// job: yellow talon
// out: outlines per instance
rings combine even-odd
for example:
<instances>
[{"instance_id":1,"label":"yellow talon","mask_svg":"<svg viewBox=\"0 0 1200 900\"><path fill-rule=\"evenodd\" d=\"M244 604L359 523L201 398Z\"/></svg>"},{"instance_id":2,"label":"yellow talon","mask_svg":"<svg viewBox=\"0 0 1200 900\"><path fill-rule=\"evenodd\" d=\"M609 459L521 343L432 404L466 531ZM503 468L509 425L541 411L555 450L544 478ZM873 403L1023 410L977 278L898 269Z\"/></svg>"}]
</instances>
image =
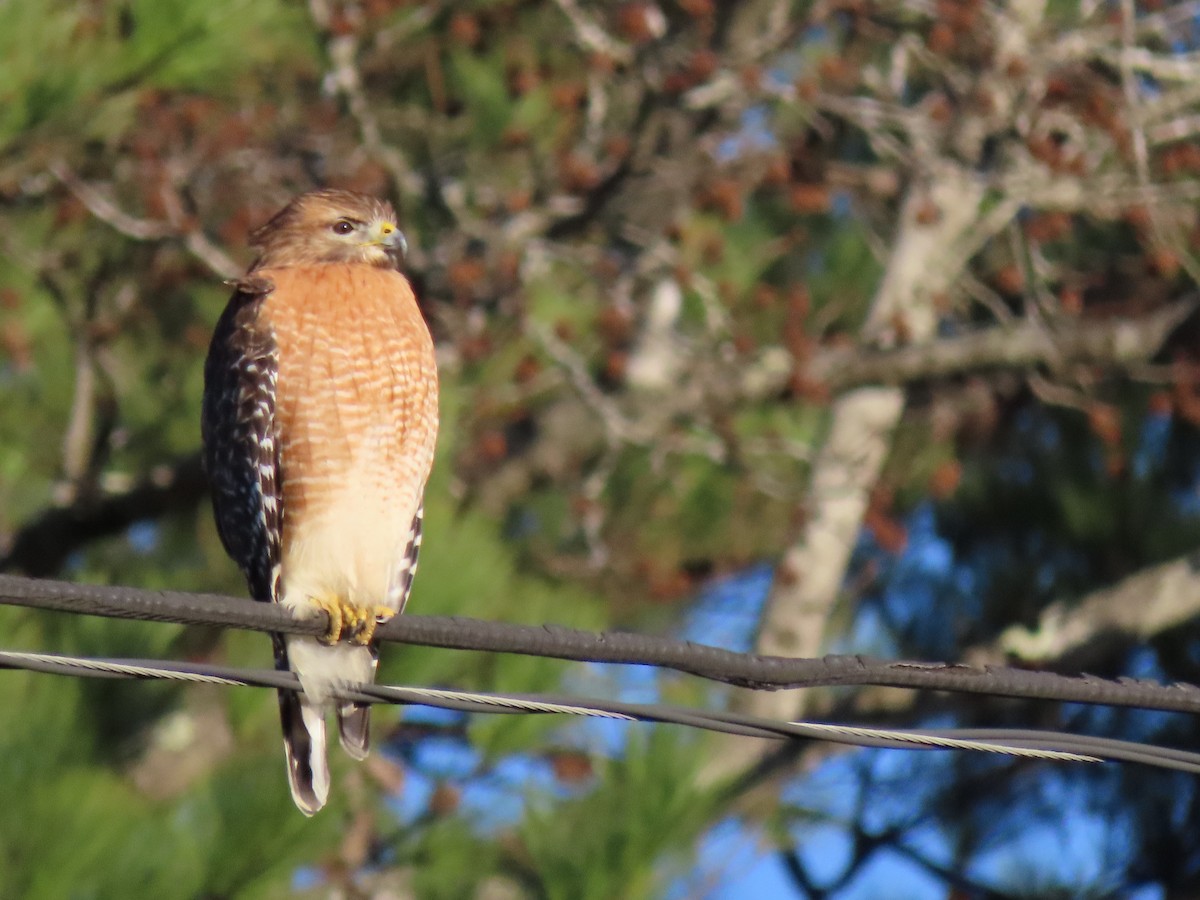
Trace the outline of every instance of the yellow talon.
<instances>
[{"instance_id":1,"label":"yellow talon","mask_svg":"<svg viewBox=\"0 0 1200 900\"><path fill-rule=\"evenodd\" d=\"M329 618L329 625L325 634L320 637L321 641L328 644L335 644L340 640L345 623L344 613L346 608L340 599L335 597L331 598L312 598L313 605L327 613Z\"/></svg>"},{"instance_id":2,"label":"yellow talon","mask_svg":"<svg viewBox=\"0 0 1200 900\"><path fill-rule=\"evenodd\" d=\"M387 621L396 614L390 607L377 606L372 610L359 609L362 618L361 622L353 638L354 642L365 646L369 644L373 639L377 626Z\"/></svg>"},{"instance_id":3,"label":"yellow talon","mask_svg":"<svg viewBox=\"0 0 1200 900\"><path fill-rule=\"evenodd\" d=\"M338 597L314 597L311 602L318 608L325 611L329 618L329 626L325 634L318 638L325 644L335 644L345 637L360 645L367 645L372 641L378 624L385 622L395 615L395 611L385 606L377 606L373 608L365 608L353 605Z\"/></svg>"},{"instance_id":4,"label":"yellow talon","mask_svg":"<svg viewBox=\"0 0 1200 900\"><path fill-rule=\"evenodd\" d=\"M352 639L354 643L362 645L368 645L373 637L376 626L376 621L372 618L363 623L357 631Z\"/></svg>"}]
</instances>

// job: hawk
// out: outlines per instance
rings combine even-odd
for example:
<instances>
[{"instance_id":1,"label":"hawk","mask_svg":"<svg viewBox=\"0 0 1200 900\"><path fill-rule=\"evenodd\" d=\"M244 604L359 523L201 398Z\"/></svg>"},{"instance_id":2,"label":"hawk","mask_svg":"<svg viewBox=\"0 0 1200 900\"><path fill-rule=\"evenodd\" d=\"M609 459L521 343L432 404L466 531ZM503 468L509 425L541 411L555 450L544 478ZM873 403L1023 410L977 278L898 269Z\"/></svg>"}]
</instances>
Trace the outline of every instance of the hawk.
<instances>
[{"instance_id":1,"label":"hawk","mask_svg":"<svg viewBox=\"0 0 1200 900\"><path fill-rule=\"evenodd\" d=\"M245 276L233 282L234 293L217 324L206 361L202 421L204 452L217 526L223 546L243 571L254 600L279 603L300 617L327 612L330 626L324 636L272 635L277 667L296 672L304 692L280 691L279 702L291 793L301 811L311 816L327 802L330 781L326 753L326 722L329 711L336 713L341 744L352 757L364 759L369 747L369 707L335 698L338 687L372 681L378 656L372 640L377 624L402 611L410 593L421 540L423 490L431 468L438 425L436 367L432 340L408 281L395 268L407 245L390 204L346 190L317 190L297 197L250 237L260 254Z\"/></svg>"}]
</instances>

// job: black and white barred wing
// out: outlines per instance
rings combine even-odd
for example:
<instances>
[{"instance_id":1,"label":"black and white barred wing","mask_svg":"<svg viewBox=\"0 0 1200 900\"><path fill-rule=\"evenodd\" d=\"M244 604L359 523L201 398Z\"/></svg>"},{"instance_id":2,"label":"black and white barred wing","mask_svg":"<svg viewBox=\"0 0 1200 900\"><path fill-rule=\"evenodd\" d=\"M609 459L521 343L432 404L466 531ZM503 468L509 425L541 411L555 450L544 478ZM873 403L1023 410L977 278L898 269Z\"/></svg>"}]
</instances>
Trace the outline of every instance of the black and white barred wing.
<instances>
[{"instance_id":1,"label":"black and white barred wing","mask_svg":"<svg viewBox=\"0 0 1200 900\"><path fill-rule=\"evenodd\" d=\"M396 568L392 576L387 605L398 613L403 612L409 598L416 573L422 538L423 514L423 501L418 507L411 524L403 557L397 561Z\"/></svg>"},{"instance_id":2,"label":"black and white barred wing","mask_svg":"<svg viewBox=\"0 0 1200 900\"><path fill-rule=\"evenodd\" d=\"M224 547L242 569L254 600L273 601L278 598L283 510L282 505L280 452L275 413L277 350L273 336L261 323L259 313L272 284L262 278L237 282L237 290L217 324L205 366L205 385L201 423L205 458L217 528Z\"/></svg>"}]
</instances>

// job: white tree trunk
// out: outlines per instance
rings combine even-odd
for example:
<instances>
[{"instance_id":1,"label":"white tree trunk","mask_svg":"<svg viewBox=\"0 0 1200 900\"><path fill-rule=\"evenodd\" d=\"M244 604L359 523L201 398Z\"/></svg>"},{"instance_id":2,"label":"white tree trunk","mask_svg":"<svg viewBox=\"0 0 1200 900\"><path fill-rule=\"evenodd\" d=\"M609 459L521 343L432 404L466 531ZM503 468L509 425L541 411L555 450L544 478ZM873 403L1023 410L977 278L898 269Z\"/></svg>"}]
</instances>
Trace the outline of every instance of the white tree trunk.
<instances>
[{"instance_id":1,"label":"white tree trunk","mask_svg":"<svg viewBox=\"0 0 1200 900\"><path fill-rule=\"evenodd\" d=\"M905 408L903 390L889 387L866 387L845 393L833 404L829 433L813 465L805 510L808 519L797 541L786 550L779 564L759 632L756 653L809 657L819 655L824 641L824 629L839 594L847 566L873 488L890 449L892 436ZM967 260L961 251L979 222L983 192L981 181L959 167L948 163L932 174L932 179L912 185L903 206L896 239L863 333L863 342L891 346L901 342L919 344L934 339L937 317L932 299L956 281ZM758 693L750 698L746 709L758 715L789 719L802 714L804 699L795 692Z\"/></svg>"}]
</instances>

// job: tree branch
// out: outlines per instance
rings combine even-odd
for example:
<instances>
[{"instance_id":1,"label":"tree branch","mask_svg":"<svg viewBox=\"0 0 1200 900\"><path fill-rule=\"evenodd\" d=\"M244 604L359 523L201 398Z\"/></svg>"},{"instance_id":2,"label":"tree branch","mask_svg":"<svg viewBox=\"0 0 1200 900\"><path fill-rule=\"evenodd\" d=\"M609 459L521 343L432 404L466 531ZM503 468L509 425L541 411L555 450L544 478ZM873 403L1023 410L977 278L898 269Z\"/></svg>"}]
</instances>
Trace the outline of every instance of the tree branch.
<instances>
[{"instance_id":1,"label":"tree branch","mask_svg":"<svg viewBox=\"0 0 1200 900\"><path fill-rule=\"evenodd\" d=\"M222 249L217 246L198 228L186 228L179 222L173 223L138 218L127 213L100 191L82 180L61 161L50 165L50 172L96 217L124 236L139 241L179 240L190 253L219 277L226 279L237 277L243 270Z\"/></svg>"},{"instance_id":2,"label":"tree branch","mask_svg":"<svg viewBox=\"0 0 1200 900\"><path fill-rule=\"evenodd\" d=\"M155 518L196 505L208 490L198 453L183 458L169 465L158 465L128 490L89 500L85 498L69 506L49 508L24 525L4 543L8 546L0 559L0 572L20 571L32 576L45 576L57 573L70 555L89 542L120 533L138 521Z\"/></svg>"},{"instance_id":3,"label":"tree branch","mask_svg":"<svg viewBox=\"0 0 1200 900\"><path fill-rule=\"evenodd\" d=\"M998 369L1062 368L1077 365L1124 365L1148 360L1156 354L1168 337L1197 307L1197 299L1190 297L1136 318L1115 318L1099 320L1066 320L1054 326L1028 318L1010 327L996 326L980 331L875 353L841 349L826 350L817 355L804 374L836 392L868 384L901 385Z\"/></svg>"},{"instance_id":4,"label":"tree branch","mask_svg":"<svg viewBox=\"0 0 1200 900\"><path fill-rule=\"evenodd\" d=\"M1119 582L1073 602L1059 601L1046 607L1033 627L1014 625L1005 630L991 646L970 649L963 658L972 664L979 665L1014 658L1030 663L1044 664L1053 661L1058 666L1089 668L1110 657L1113 648L1146 641L1200 616L1200 555L1190 555L1139 571Z\"/></svg>"}]
</instances>

